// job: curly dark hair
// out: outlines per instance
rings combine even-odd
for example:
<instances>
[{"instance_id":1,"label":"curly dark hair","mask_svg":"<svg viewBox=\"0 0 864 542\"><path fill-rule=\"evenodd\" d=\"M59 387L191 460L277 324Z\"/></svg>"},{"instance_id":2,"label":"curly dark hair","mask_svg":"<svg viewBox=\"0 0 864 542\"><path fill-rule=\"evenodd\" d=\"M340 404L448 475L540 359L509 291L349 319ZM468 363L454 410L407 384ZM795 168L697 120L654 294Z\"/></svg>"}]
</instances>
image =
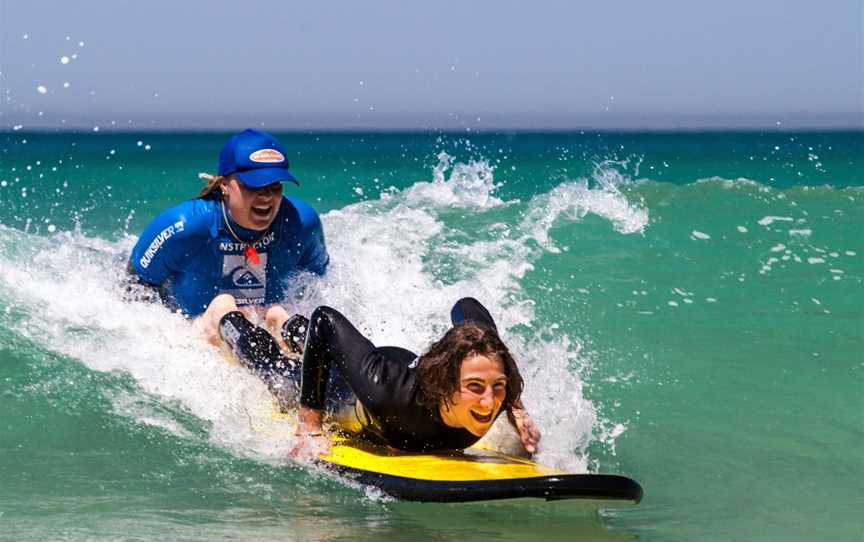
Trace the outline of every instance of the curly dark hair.
<instances>
[{"instance_id":1,"label":"curly dark hair","mask_svg":"<svg viewBox=\"0 0 864 542\"><path fill-rule=\"evenodd\" d=\"M483 326L468 322L452 328L439 340L431 345L426 353L419 358L417 369L417 381L420 387L418 402L432 412L437 412L442 403L449 400L460 389L461 365L463 360L472 355L481 355L497 359L501 362L507 379L506 396L501 411L508 410L514 404L518 405L523 388L523 381L515 361L506 346L493 328Z\"/></svg>"}]
</instances>

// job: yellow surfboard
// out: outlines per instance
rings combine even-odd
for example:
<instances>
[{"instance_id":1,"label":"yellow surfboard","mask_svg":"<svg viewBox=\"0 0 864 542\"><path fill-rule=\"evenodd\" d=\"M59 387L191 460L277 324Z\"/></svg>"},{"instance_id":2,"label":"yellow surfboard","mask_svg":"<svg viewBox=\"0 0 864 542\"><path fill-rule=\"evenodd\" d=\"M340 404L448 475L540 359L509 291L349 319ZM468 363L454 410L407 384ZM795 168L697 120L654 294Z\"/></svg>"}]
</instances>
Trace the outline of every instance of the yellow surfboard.
<instances>
[{"instance_id":1,"label":"yellow surfboard","mask_svg":"<svg viewBox=\"0 0 864 542\"><path fill-rule=\"evenodd\" d=\"M504 454L491 450L474 447L455 453L431 453L425 454L401 452L366 442L335 437L330 453L320 455L320 464L360 483L376 487L387 494L400 500L431 502L466 502L529 498L543 499L550 501L573 499L599 501L598 506L609 506L637 504L642 498L642 488L636 481L623 476L603 474L574 474L547 467L529 460Z\"/></svg>"},{"instance_id":2,"label":"yellow surfboard","mask_svg":"<svg viewBox=\"0 0 864 542\"><path fill-rule=\"evenodd\" d=\"M505 454L476 445L461 452L443 453L419 453L403 452L361 440L333 435L330 453L319 455L318 464L356 482L377 488L386 494L400 500L426 502L472 502L519 499L541 499L548 501L576 500L588 506L607 507L634 505L640 502L643 492L639 482L623 476L608 474L572 474L522 458ZM296 422L295 416L282 412L274 403L273 420L283 422ZM269 431L262 427L257 430Z\"/></svg>"}]
</instances>

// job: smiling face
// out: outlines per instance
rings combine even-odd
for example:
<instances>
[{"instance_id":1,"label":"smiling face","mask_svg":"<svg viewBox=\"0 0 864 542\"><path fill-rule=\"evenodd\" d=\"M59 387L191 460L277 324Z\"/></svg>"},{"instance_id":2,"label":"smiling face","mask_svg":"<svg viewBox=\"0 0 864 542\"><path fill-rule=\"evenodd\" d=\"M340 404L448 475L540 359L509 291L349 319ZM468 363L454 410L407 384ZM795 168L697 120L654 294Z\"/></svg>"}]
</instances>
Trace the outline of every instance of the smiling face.
<instances>
[{"instance_id":1,"label":"smiling face","mask_svg":"<svg viewBox=\"0 0 864 542\"><path fill-rule=\"evenodd\" d=\"M244 228L261 231L266 230L274 220L279 210L282 199L282 183L278 182L258 189L248 188L232 176L222 183L222 189L225 199L225 203L232 218L236 221L238 225Z\"/></svg>"},{"instance_id":2,"label":"smiling face","mask_svg":"<svg viewBox=\"0 0 864 542\"><path fill-rule=\"evenodd\" d=\"M465 358L461 363L459 388L440 409L442 419L447 426L463 428L476 436L481 437L491 428L506 398L507 390L507 380L502 362L495 357L476 354L472 354Z\"/></svg>"}]
</instances>

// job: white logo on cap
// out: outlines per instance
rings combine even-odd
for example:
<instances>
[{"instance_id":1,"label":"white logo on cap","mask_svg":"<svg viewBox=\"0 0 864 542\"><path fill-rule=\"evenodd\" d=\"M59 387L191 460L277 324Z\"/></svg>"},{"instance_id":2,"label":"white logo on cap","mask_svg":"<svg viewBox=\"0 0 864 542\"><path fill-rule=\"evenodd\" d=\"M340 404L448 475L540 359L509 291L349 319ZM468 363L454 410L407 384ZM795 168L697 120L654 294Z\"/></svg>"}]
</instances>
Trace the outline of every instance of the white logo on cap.
<instances>
[{"instance_id":1,"label":"white logo on cap","mask_svg":"<svg viewBox=\"0 0 864 542\"><path fill-rule=\"evenodd\" d=\"M283 162L285 159L283 155L278 151L274 149L261 149L251 154L248 158L252 161L260 163L276 163Z\"/></svg>"}]
</instances>

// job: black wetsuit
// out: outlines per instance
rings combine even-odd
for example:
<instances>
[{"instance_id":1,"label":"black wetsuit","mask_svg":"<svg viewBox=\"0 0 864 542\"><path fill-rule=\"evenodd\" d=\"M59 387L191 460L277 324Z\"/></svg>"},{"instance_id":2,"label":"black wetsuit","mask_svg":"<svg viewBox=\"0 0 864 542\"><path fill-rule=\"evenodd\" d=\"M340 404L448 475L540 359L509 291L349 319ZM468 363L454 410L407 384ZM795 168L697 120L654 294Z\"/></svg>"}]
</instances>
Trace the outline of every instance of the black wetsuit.
<instances>
[{"instance_id":1,"label":"black wetsuit","mask_svg":"<svg viewBox=\"0 0 864 542\"><path fill-rule=\"evenodd\" d=\"M329 307L323 306L316 309L311 317L301 369L279 354L278 347L265 331L253 332L254 326L240 323L241 315L235 312L232 318L242 329L234 340L227 336L223 325L231 315L226 316L221 326L222 334L245 364L265 379L272 388L276 381L287 379L296 383L298 368L302 373L300 404L318 410L333 410L337 404L345 404L345 387L349 389L362 405L358 417L362 426L361 433L367 439L408 451L423 451L467 448L480 439L465 429L448 427L441 419L439 412L430 410L418 403L419 386L416 380L416 354L400 347L377 347L361 334L341 313ZM491 314L474 298L463 298L456 303L450 314L454 326L469 321L495 329Z\"/></svg>"}]
</instances>

